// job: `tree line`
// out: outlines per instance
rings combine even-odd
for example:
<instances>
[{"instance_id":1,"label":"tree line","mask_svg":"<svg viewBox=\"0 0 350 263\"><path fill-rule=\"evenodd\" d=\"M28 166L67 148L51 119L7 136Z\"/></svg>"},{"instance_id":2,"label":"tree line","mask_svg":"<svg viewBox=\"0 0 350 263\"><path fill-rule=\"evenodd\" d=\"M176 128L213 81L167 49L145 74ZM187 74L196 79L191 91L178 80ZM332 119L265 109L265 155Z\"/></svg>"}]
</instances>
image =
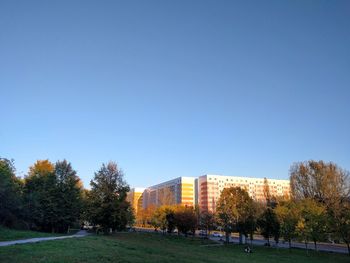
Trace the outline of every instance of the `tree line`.
<instances>
[{"instance_id":1,"label":"tree line","mask_svg":"<svg viewBox=\"0 0 350 263\"><path fill-rule=\"evenodd\" d=\"M79 228L86 222L99 227L105 232L124 229L128 225L133 223L134 218L132 208L126 200L126 195L129 190L129 186L123 179L123 173L114 162L103 164L99 170L95 172L94 179L90 181L91 190L84 189L81 181L71 164L66 160L58 161L54 164L46 160L39 160L30 167L27 175L23 178L17 177L13 160L0 158L0 225L13 228L62 233L66 232L71 228Z\"/></svg>"},{"instance_id":2,"label":"tree line","mask_svg":"<svg viewBox=\"0 0 350 263\"><path fill-rule=\"evenodd\" d=\"M306 247L313 241L316 250L318 242L325 241L343 242L347 245L350 255L350 181L349 172L332 163L312 160L293 164L290 169L291 196L287 198L279 198L271 196L267 180L265 180L264 190L265 202L258 202L252 199L244 188L234 187L224 189L217 203L215 212L202 211L197 207L190 207L175 205L165 205L166 199L160 207L151 206L137 214L136 223L143 225L150 225L165 232L171 233L176 229L185 235L190 233L194 234L196 229L201 229L208 233L216 228L224 231L227 243L232 232L238 232L241 240L253 239L255 233L263 234L268 246L272 238L277 246L281 238L290 244L294 240L304 241ZM16 228L55 232L67 232L70 227L78 227L87 222L106 232L124 229L134 223L135 219L134 211L126 198L129 188L120 169L114 161L101 166L90 183L91 190L84 189L81 181L71 164L65 160L52 163L47 160L40 160L33 164L24 178L17 177L14 162L0 157L0 225Z\"/></svg>"},{"instance_id":3,"label":"tree line","mask_svg":"<svg viewBox=\"0 0 350 263\"><path fill-rule=\"evenodd\" d=\"M349 172L332 163L312 160L293 164L290 169L291 196L287 197L279 197L271 196L267 179L264 184L264 193L265 199L262 203L252 199L246 190L238 187L227 188L222 191L216 207L216 212L199 211L198 207L182 207L165 205L159 207L151 206L139 212L135 221L141 225L150 225L165 232L172 232L175 226L181 232L185 234L196 229L201 229L208 233L214 229L224 230L227 243L232 232L239 232L240 242L249 238L253 240L254 234L261 234L266 240L266 245L270 246L270 240L274 241L277 247L281 238L291 246L292 240L305 242L306 249L311 241L317 251L317 242L343 242L347 245L350 256L350 181ZM182 218L186 218L186 228L182 228Z\"/></svg>"}]
</instances>

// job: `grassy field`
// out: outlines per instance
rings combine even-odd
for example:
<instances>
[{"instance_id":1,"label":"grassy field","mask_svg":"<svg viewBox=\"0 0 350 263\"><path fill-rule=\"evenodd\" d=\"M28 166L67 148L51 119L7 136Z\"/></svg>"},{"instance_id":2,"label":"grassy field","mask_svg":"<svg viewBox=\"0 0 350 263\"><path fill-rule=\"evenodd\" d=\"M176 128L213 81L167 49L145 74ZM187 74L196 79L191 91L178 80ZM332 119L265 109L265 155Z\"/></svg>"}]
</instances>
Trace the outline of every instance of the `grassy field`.
<instances>
[{"instance_id":1,"label":"grassy field","mask_svg":"<svg viewBox=\"0 0 350 263\"><path fill-rule=\"evenodd\" d=\"M59 236L63 234L55 234L40 232L30 231L20 230L16 230L5 228L0 226L0 241L5 241L23 239L34 238L38 237L42 237Z\"/></svg>"},{"instance_id":2,"label":"grassy field","mask_svg":"<svg viewBox=\"0 0 350 263\"><path fill-rule=\"evenodd\" d=\"M18 245L7 247L0 247L0 262L25 262L127 262L227 262L233 262L240 263L246 262L253 263L258 262L281 263L296 262L300 263L304 262L313 263L334 262L341 263L350 262L350 257L345 255L309 252L308 256L304 250L291 250L260 247L254 247L254 253L248 254L243 252L244 247L236 245L216 245L209 241L204 240L172 236L166 236L150 233L120 233L112 236L92 236L81 238L52 241L33 244Z\"/></svg>"}]
</instances>

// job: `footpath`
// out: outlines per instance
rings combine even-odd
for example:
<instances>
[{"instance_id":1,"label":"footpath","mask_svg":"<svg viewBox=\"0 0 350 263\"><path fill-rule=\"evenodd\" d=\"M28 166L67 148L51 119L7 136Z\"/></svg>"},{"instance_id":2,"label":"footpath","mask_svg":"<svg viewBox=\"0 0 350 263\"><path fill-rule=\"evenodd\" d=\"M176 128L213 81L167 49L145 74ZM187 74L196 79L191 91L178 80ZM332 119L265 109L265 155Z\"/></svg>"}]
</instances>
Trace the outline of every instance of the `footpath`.
<instances>
[{"instance_id":1,"label":"footpath","mask_svg":"<svg viewBox=\"0 0 350 263\"><path fill-rule=\"evenodd\" d=\"M0 247L7 246L9 246L19 244L34 243L46 241L63 239L72 238L77 238L84 237L88 235L89 235L86 230L80 230L80 231L73 235L66 236L50 237L34 238L18 240L8 241L4 241L0 242Z\"/></svg>"}]
</instances>

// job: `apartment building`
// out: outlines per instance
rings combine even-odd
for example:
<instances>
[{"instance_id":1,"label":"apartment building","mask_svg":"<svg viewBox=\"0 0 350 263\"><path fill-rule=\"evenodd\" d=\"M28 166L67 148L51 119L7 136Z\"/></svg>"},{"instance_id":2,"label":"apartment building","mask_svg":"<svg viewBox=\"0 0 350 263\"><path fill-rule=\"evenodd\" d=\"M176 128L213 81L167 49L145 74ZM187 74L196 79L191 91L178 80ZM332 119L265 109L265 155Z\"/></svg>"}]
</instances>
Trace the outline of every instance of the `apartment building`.
<instances>
[{"instance_id":1,"label":"apartment building","mask_svg":"<svg viewBox=\"0 0 350 263\"><path fill-rule=\"evenodd\" d=\"M198 178L198 204L200 209L204 211L215 211L217 202L220 196L221 192L224 188L235 187L240 187L248 192L249 196L258 201L265 201L264 192L265 178L258 178L240 177L232 176L210 175L203 175ZM267 183L269 187L270 194L274 196L289 196L290 192L290 181L288 180L267 179Z\"/></svg>"},{"instance_id":2,"label":"apartment building","mask_svg":"<svg viewBox=\"0 0 350 263\"><path fill-rule=\"evenodd\" d=\"M171 205L178 204L185 205L194 206L196 202L196 189L195 184L196 178L190 177L179 177L172 180L156 185L146 188L143 194L143 207L146 208L152 205L158 206L165 205Z\"/></svg>"},{"instance_id":3,"label":"apartment building","mask_svg":"<svg viewBox=\"0 0 350 263\"><path fill-rule=\"evenodd\" d=\"M127 201L130 202L130 203L133 208L135 212L135 214L136 216L141 209L142 209L143 205L143 194L145 190L145 188L132 188L128 193L127 197Z\"/></svg>"}]
</instances>

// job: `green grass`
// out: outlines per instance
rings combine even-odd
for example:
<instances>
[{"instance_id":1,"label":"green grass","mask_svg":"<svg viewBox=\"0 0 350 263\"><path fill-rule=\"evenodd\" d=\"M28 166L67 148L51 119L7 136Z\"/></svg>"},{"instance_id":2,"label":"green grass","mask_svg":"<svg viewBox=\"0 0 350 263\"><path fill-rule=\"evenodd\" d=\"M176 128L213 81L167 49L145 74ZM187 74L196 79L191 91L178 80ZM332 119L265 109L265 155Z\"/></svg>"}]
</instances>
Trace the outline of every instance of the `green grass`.
<instances>
[{"instance_id":1,"label":"green grass","mask_svg":"<svg viewBox=\"0 0 350 263\"><path fill-rule=\"evenodd\" d=\"M254 263L258 262L281 263L295 262L300 263L304 262L313 263L335 262L340 263L350 262L350 257L347 255L316 252L309 252L308 256L304 250L291 250L260 247L254 247L254 253L248 254L243 252L244 247L238 245L206 246L214 243L204 240L172 236L166 236L150 233L120 233L113 236L92 236L80 238L51 241L33 244L18 245L7 247L0 247L0 262L4 263L7 262L43 262L47 263L58 262L150 262L172 262L176 263L183 262L217 262Z\"/></svg>"},{"instance_id":2,"label":"green grass","mask_svg":"<svg viewBox=\"0 0 350 263\"><path fill-rule=\"evenodd\" d=\"M43 237L58 236L63 234L59 234L55 233L55 234L41 232L29 231L21 230L17 230L6 228L0 226L0 241L8 241L13 240L24 239L40 237Z\"/></svg>"}]
</instances>

